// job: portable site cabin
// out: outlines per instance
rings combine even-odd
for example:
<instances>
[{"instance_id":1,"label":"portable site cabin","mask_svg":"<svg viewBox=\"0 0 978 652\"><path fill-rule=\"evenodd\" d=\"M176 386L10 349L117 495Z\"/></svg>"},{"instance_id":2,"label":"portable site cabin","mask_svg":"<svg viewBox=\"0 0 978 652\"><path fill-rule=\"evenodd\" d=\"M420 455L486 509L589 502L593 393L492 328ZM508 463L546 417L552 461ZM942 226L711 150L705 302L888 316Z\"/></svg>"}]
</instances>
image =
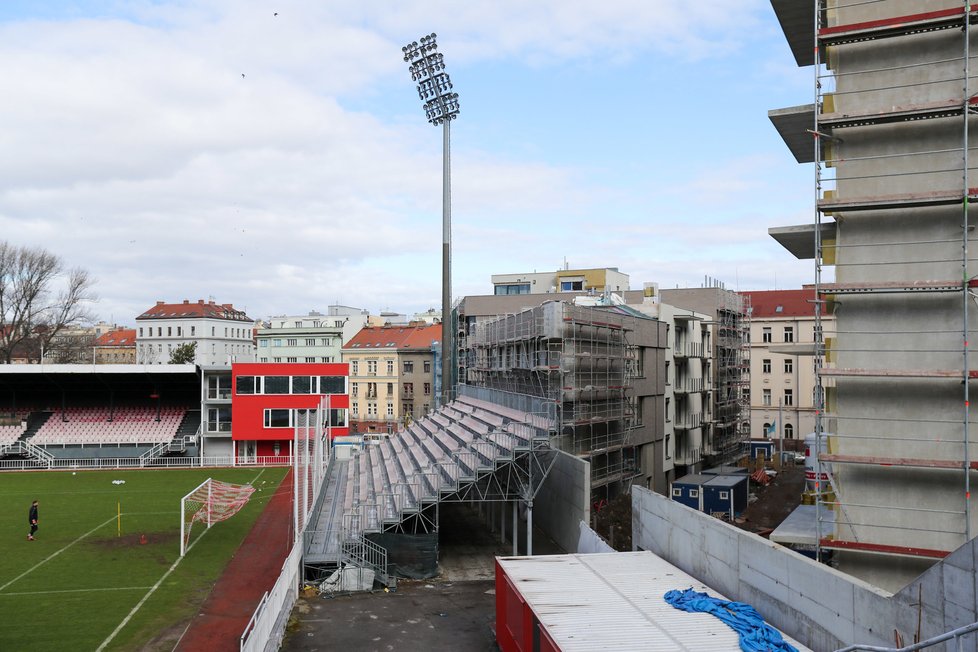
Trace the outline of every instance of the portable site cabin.
<instances>
[{"instance_id":1,"label":"portable site cabin","mask_svg":"<svg viewBox=\"0 0 978 652\"><path fill-rule=\"evenodd\" d=\"M731 519L743 512L746 508L748 503L748 479L746 475L740 474L736 475L718 475L704 483L701 490L702 502L702 511L708 514L726 513Z\"/></svg>"},{"instance_id":2,"label":"portable site cabin","mask_svg":"<svg viewBox=\"0 0 978 652\"><path fill-rule=\"evenodd\" d=\"M766 460L770 460L773 459L775 448L775 442L770 440L749 440L749 458L754 461L760 457Z\"/></svg>"},{"instance_id":3,"label":"portable site cabin","mask_svg":"<svg viewBox=\"0 0 978 652\"><path fill-rule=\"evenodd\" d=\"M726 464L703 470L701 474L714 476L721 475L741 475L748 476L748 469L745 467L730 465L726 465Z\"/></svg>"},{"instance_id":4,"label":"portable site cabin","mask_svg":"<svg viewBox=\"0 0 978 652\"><path fill-rule=\"evenodd\" d=\"M672 482L671 489L671 498L675 501L697 510L702 510L702 485L715 476L711 476L703 474L690 474Z\"/></svg>"}]
</instances>

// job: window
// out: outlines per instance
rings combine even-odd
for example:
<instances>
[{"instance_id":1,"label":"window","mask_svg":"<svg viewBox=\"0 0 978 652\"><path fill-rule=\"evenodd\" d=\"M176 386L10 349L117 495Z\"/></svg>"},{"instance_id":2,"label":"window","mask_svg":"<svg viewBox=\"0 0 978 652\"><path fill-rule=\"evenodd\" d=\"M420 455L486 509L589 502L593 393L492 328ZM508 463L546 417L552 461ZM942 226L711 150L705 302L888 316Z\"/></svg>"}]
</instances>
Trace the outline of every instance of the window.
<instances>
[{"instance_id":1,"label":"window","mask_svg":"<svg viewBox=\"0 0 978 652\"><path fill-rule=\"evenodd\" d=\"M140 327L139 330L139 337L143 337L143 327Z\"/></svg>"},{"instance_id":2,"label":"window","mask_svg":"<svg viewBox=\"0 0 978 652\"><path fill-rule=\"evenodd\" d=\"M406 403L402 403L402 415L409 416L413 414L413 403L408 402Z\"/></svg>"},{"instance_id":3,"label":"window","mask_svg":"<svg viewBox=\"0 0 978 652\"><path fill-rule=\"evenodd\" d=\"M282 359L281 357L273 357L273 362L277 363L281 363Z\"/></svg>"},{"instance_id":4,"label":"window","mask_svg":"<svg viewBox=\"0 0 978 652\"><path fill-rule=\"evenodd\" d=\"M334 327L337 328L342 328L345 322L344 320L335 320L334 323Z\"/></svg>"},{"instance_id":5,"label":"window","mask_svg":"<svg viewBox=\"0 0 978 652\"><path fill-rule=\"evenodd\" d=\"M377 360L367 360L367 375L376 375L377 371Z\"/></svg>"},{"instance_id":6,"label":"window","mask_svg":"<svg viewBox=\"0 0 978 652\"><path fill-rule=\"evenodd\" d=\"M367 398L377 398L377 392L376 383L367 383Z\"/></svg>"},{"instance_id":7,"label":"window","mask_svg":"<svg viewBox=\"0 0 978 652\"><path fill-rule=\"evenodd\" d=\"M265 363L269 362L268 361L268 358L266 357L261 357L259 361Z\"/></svg>"},{"instance_id":8,"label":"window","mask_svg":"<svg viewBox=\"0 0 978 652\"><path fill-rule=\"evenodd\" d=\"M407 360L403 362L403 373L407 374L409 373L413 373L414 364L413 361Z\"/></svg>"},{"instance_id":9,"label":"window","mask_svg":"<svg viewBox=\"0 0 978 652\"><path fill-rule=\"evenodd\" d=\"M670 398L666 396L665 401L665 422L667 423L671 422L670 411Z\"/></svg>"},{"instance_id":10,"label":"window","mask_svg":"<svg viewBox=\"0 0 978 652\"><path fill-rule=\"evenodd\" d=\"M772 329L769 327L764 327L762 331L762 343L772 343Z\"/></svg>"},{"instance_id":11,"label":"window","mask_svg":"<svg viewBox=\"0 0 978 652\"><path fill-rule=\"evenodd\" d=\"M770 359L762 359L762 373L769 374L771 373L771 369L772 367Z\"/></svg>"},{"instance_id":12,"label":"window","mask_svg":"<svg viewBox=\"0 0 978 652\"><path fill-rule=\"evenodd\" d=\"M290 411L286 409L266 409L264 412L264 428L286 428L290 426Z\"/></svg>"},{"instance_id":13,"label":"window","mask_svg":"<svg viewBox=\"0 0 978 652\"><path fill-rule=\"evenodd\" d=\"M342 376L321 376L320 379L319 394L344 394L346 391L346 387L345 378Z\"/></svg>"},{"instance_id":14,"label":"window","mask_svg":"<svg viewBox=\"0 0 978 652\"><path fill-rule=\"evenodd\" d=\"M355 360L351 362L351 375L359 375L359 365L358 361Z\"/></svg>"},{"instance_id":15,"label":"window","mask_svg":"<svg viewBox=\"0 0 978 652\"><path fill-rule=\"evenodd\" d=\"M689 497L692 498L698 498L699 496L699 490L697 489L690 489L689 492Z\"/></svg>"},{"instance_id":16,"label":"window","mask_svg":"<svg viewBox=\"0 0 978 652\"><path fill-rule=\"evenodd\" d=\"M268 376L264 378L264 394L289 394L289 376Z\"/></svg>"},{"instance_id":17,"label":"window","mask_svg":"<svg viewBox=\"0 0 978 652\"><path fill-rule=\"evenodd\" d=\"M423 388L424 386L424 395L428 396L431 395L431 383L427 382L425 382Z\"/></svg>"},{"instance_id":18,"label":"window","mask_svg":"<svg viewBox=\"0 0 978 652\"><path fill-rule=\"evenodd\" d=\"M294 321L295 328L302 328L302 321L296 321L295 323Z\"/></svg>"},{"instance_id":19,"label":"window","mask_svg":"<svg viewBox=\"0 0 978 652\"><path fill-rule=\"evenodd\" d=\"M328 425L336 427L337 426L347 426L347 410L342 408L337 409L329 409L329 418Z\"/></svg>"},{"instance_id":20,"label":"window","mask_svg":"<svg viewBox=\"0 0 978 652\"><path fill-rule=\"evenodd\" d=\"M784 389L784 406L793 406L793 389Z\"/></svg>"},{"instance_id":21,"label":"window","mask_svg":"<svg viewBox=\"0 0 978 652\"><path fill-rule=\"evenodd\" d=\"M308 346L315 346L315 338L306 338L305 341L305 345Z\"/></svg>"},{"instance_id":22,"label":"window","mask_svg":"<svg viewBox=\"0 0 978 652\"><path fill-rule=\"evenodd\" d=\"M772 394L770 389L762 389L763 399L763 406L772 406Z\"/></svg>"},{"instance_id":23,"label":"window","mask_svg":"<svg viewBox=\"0 0 978 652\"><path fill-rule=\"evenodd\" d=\"M231 432L231 407L221 407L219 408L212 408L208 409L207 429L210 432Z\"/></svg>"},{"instance_id":24,"label":"window","mask_svg":"<svg viewBox=\"0 0 978 652\"><path fill-rule=\"evenodd\" d=\"M530 283L518 283L516 284L503 284L495 285L494 290L494 295L511 295L530 294Z\"/></svg>"},{"instance_id":25,"label":"window","mask_svg":"<svg viewBox=\"0 0 978 652\"><path fill-rule=\"evenodd\" d=\"M172 327L167 326L167 335L168 337L172 336Z\"/></svg>"},{"instance_id":26,"label":"window","mask_svg":"<svg viewBox=\"0 0 978 652\"><path fill-rule=\"evenodd\" d=\"M292 339L287 339L286 342L287 346L293 347L298 345L297 344L298 340L297 339L291 338Z\"/></svg>"},{"instance_id":27,"label":"window","mask_svg":"<svg viewBox=\"0 0 978 652\"><path fill-rule=\"evenodd\" d=\"M179 326L177 328L177 335L178 337L182 337L182 328L183 327Z\"/></svg>"},{"instance_id":28,"label":"window","mask_svg":"<svg viewBox=\"0 0 978 652\"><path fill-rule=\"evenodd\" d=\"M393 390L394 384L392 383L387 383L386 386L387 392L387 396L390 396L394 394Z\"/></svg>"},{"instance_id":29,"label":"window","mask_svg":"<svg viewBox=\"0 0 978 652\"><path fill-rule=\"evenodd\" d=\"M321 345L324 346L329 346L330 342L329 343L329 338L322 338L321 341Z\"/></svg>"},{"instance_id":30,"label":"window","mask_svg":"<svg viewBox=\"0 0 978 652\"><path fill-rule=\"evenodd\" d=\"M289 363L296 363L297 361L297 357L287 357L287 360L285 360Z\"/></svg>"},{"instance_id":31,"label":"window","mask_svg":"<svg viewBox=\"0 0 978 652\"><path fill-rule=\"evenodd\" d=\"M413 396L413 383L404 383L403 388L403 393L406 398Z\"/></svg>"},{"instance_id":32,"label":"window","mask_svg":"<svg viewBox=\"0 0 978 652\"><path fill-rule=\"evenodd\" d=\"M358 396L359 383L355 382L351 383L351 394L354 398Z\"/></svg>"},{"instance_id":33,"label":"window","mask_svg":"<svg viewBox=\"0 0 978 652\"><path fill-rule=\"evenodd\" d=\"M282 345L282 340L280 339L273 339L272 344L273 347L281 347Z\"/></svg>"},{"instance_id":34,"label":"window","mask_svg":"<svg viewBox=\"0 0 978 652\"><path fill-rule=\"evenodd\" d=\"M208 379L208 399L229 399L231 396L231 376L210 376Z\"/></svg>"},{"instance_id":35,"label":"window","mask_svg":"<svg viewBox=\"0 0 978 652\"><path fill-rule=\"evenodd\" d=\"M308 356L306 357L305 358L305 362L308 363L313 363L315 362L315 358L313 355L312 357Z\"/></svg>"},{"instance_id":36,"label":"window","mask_svg":"<svg viewBox=\"0 0 978 652\"><path fill-rule=\"evenodd\" d=\"M193 324L190 328L190 334L191 336L195 336L195 330L196 328Z\"/></svg>"},{"instance_id":37,"label":"window","mask_svg":"<svg viewBox=\"0 0 978 652\"><path fill-rule=\"evenodd\" d=\"M784 373L789 374L793 372L793 360L787 357L784 361Z\"/></svg>"},{"instance_id":38,"label":"window","mask_svg":"<svg viewBox=\"0 0 978 652\"><path fill-rule=\"evenodd\" d=\"M260 340L259 343L259 347L266 348L267 348L269 343L268 340Z\"/></svg>"},{"instance_id":39,"label":"window","mask_svg":"<svg viewBox=\"0 0 978 652\"><path fill-rule=\"evenodd\" d=\"M388 360L386 361L387 365L387 375L390 375L389 376L394 374L394 360Z\"/></svg>"},{"instance_id":40,"label":"window","mask_svg":"<svg viewBox=\"0 0 978 652\"><path fill-rule=\"evenodd\" d=\"M310 377L300 376L291 376L292 388L292 394L308 394L312 393L312 380Z\"/></svg>"},{"instance_id":41,"label":"window","mask_svg":"<svg viewBox=\"0 0 978 652\"><path fill-rule=\"evenodd\" d=\"M722 500L729 500L729 491L720 491L719 494L719 499Z\"/></svg>"},{"instance_id":42,"label":"window","mask_svg":"<svg viewBox=\"0 0 978 652\"><path fill-rule=\"evenodd\" d=\"M794 341L793 332L793 327L785 326L784 329L784 342L789 343Z\"/></svg>"},{"instance_id":43,"label":"window","mask_svg":"<svg viewBox=\"0 0 978 652\"><path fill-rule=\"evenodd\" d=\"M386 413L388 417L393 417L394 413L394 404L391 402L387 402L386 407Z\"/></svg>"},{"instance_id":44,"label":"window","mask_svg":"<svg viewBox=\"0 0 978 652\"><path fill-rule=\"evenodd\" d=\"M583 291L583 283L582 279L577 281L561 281L560 285L560 289L562 292L571 291Z\"/></svg>"},{"instance_id":45,"label":"window","mask_svg":"<svg viewBox=\"0 0 978 652\"><path fill-rule=\"evenodd\" d=\"M784 426L784 437L788 439L793 439L793 425L787 422Z\"/></svg>"},{"instance_id":46,"label":"window","mask_svg":"<svg viewBox=\"0 0 978 652\"><path fill-rule=\"evenodd\" d=\"M673 488L672 491L672 496L675 497L681 497L682 495L682 489L680 488Z\"/></svg>"},{"instance_id":47,"label":"window","mask_svg":"<svg viewBox=\"0 0 978 652\"><path fill-rule=\"evenodd\" d=\"M423 369L424 373L431 373L431 361L427 360L426 359L423 363Z\"/></svg>"},{"instance_id":48,"label":"window","mask_svg":"<svg viewBox=\"0 0 978 652\"><path fill-rule=\"evenodd\" d=\"M377 404L374 402L368 402L367 407L367 413L368 417L373 416L377 416Z\"/></svg>"},{"instance_id":49,"label":"window","mask_svg":"<svg viewBox=\"0 0 978 652\"><path fill-rule=\"evenodd\" d=\"M324 356L326 357L321 357L320 362L323 363L330 363L334 362L334 360L333 356Z\"/></svg>"},{"instance_id":50,"label":"window","mask_svg":"<svg viewBox=\"0 0 978 652\"><path fill-rule=\"evenodd\" d=\"M358 406L355 402L350 408L352 416L355 418L359 418Z\"/></svg>"}]
</instances>

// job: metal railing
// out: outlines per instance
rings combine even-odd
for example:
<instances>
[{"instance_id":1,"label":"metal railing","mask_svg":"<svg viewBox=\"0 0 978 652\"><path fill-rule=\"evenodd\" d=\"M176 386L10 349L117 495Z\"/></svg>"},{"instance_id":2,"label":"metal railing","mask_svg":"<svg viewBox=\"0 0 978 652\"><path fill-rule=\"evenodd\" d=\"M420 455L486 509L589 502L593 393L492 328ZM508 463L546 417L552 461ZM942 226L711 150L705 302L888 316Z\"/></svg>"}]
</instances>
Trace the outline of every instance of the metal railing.
<instances>
[{"instance_id":1,"label":"metal railing","mask_svg":"<svg viewBox=\"0 0 978 652\"><path fill-rule=\"evenodd\" d=\"M284 635L284 625L298 597L299 582L301 578L301 564L303 548L301 544L295 544L283 565L281 573L270 591L265 593L240 637L239 648L241 652L261 652L268 648L273 639L280 643L271 647L277 650Z\"/></svg>"},{"instance_id":2,"label":"metal railing","mask_svg":"<svg viewBox=\"0 0 978 652\"><path fill-rule=\"evenodd\" d=\"M65 470L134 469L147 467L147 462L138 457L112 458L56 458L45 452L49 457L42 460L37 458L24 460L0 459L0 471L37 470L38 465L50 470ZM286 466L291 464L291 456L257 456L248 460L226 456L214 456L210 457L191 457L157 458L150 461L153 468L247 467Z\"/></svg>"},{"instance_id":3,"label":"metal railing","mask_svg":"<svg viewBox=\"0 0 978 652\"><path fill-rule=\"evenodd\" d=\"M968 634L978 632L978 621L969 625L958 628L920 642L899 648L857 644L840 649L835 652L915 652L951 640L955 641L958 652L963 652L967 649L974 649L974 642L971 642L970 647L966 648L964 638Z\"/></svg>"}]
</instances>

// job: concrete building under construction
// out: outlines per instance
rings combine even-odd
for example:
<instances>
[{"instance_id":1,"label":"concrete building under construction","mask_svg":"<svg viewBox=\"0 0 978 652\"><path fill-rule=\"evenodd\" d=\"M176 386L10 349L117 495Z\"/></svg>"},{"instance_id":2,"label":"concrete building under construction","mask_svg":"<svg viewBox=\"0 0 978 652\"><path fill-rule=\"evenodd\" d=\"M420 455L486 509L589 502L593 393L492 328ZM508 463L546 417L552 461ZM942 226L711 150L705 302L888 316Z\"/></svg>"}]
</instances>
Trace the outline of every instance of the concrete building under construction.
<instances>
[{"instance_id":1,"label":"concrete building under construction","mask_svg":"<svg viewBox=\"0 0 978 652\"><path fill-rule=\"evenodd\" d=\"M770 112L770 118L799 163L814 163L817 201L811 224L770 229L771 235L798 257L815 260L816 320L832 314L836 319L837 337L823 338L816 323L815 363L818 374L816 431L822 468L832 481L818 509L835 511L833 519L818 518L818 556L830 553L840 569L894 591L972 538L978 521L970 498L971 470L976 469L970 412L970 389L976 377L969 346L978 312L975 305L974 210L969 206L978 196L970 155L978 92L972 61L978 8L965 0L800 1L771 0L798 66L814 66L814 103Z\"/></svg>"},{"instance_id":2,"label":"concrete building under construction","mask_svg":"<svg viewBox=\"0 0 978 652\"><path fill-rule=\"evenodd\" d=\"M459 384L486 389L496 394L495 400L505 401L506 396L533 396L556 404L557 434L552 446L585 459L590 463L592 493L596 499L612 497L634 480L652 488L656 457L663 458L664 364L666 325L625 306L579 306L567 301L550 300L508 313L500 303L517 297L467 297L459 307Z\"/></svg>"}]
</instances>

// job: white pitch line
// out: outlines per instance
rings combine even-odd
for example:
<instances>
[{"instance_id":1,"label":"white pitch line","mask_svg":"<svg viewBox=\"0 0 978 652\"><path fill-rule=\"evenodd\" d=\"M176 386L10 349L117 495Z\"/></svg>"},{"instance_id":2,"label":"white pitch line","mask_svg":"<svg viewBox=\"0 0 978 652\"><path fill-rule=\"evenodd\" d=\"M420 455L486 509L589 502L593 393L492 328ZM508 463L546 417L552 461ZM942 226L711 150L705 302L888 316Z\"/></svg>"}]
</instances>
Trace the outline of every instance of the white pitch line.
<instances>
[{"instance_id":1,"label":"white pitch line","mask_svg":"<svg viewBox=\"0 0 978 652\"><path fill-rule=\"evenodd\" d=\"M113 515L110 519L89 531L50 555L30 568L0 587L0 593L9 586L35 570L39 567L52 559L83 539L87 537L103 527L116 520L117 516Z\"/></svg>"},{"instance_id":2,"label":"white pitch line","mask_svg":"<svg viewBox=\"0 0 978 652\"><path fill-rule=\"evenodd\" d=\"M99 588L68 589L62 590L39 591L6 593L0 594L0 598L4 597L13 596L41 595L52 594L95 592L133 590L145 590L151 588L146 586L141 586L137 587L121 587Z\"/></svg>"},{"instance_id":3,"label":"white pitch line","mask_svg":"<svg viewBox=\"0 0 978 652\"><path fill-rule=\"evenodd\" d=\"M184 557L182 556L177 558L175 562L133 608L129 613L108 637L102 643L95 652L102 652L106 647L125 626L163 582L177 567ZM208 530L204 530L198 538L187 547L186 554L201 540ZM251 482L252 484L265 472L264 467L255 477Z\"/></svg>"}]
</instances>

